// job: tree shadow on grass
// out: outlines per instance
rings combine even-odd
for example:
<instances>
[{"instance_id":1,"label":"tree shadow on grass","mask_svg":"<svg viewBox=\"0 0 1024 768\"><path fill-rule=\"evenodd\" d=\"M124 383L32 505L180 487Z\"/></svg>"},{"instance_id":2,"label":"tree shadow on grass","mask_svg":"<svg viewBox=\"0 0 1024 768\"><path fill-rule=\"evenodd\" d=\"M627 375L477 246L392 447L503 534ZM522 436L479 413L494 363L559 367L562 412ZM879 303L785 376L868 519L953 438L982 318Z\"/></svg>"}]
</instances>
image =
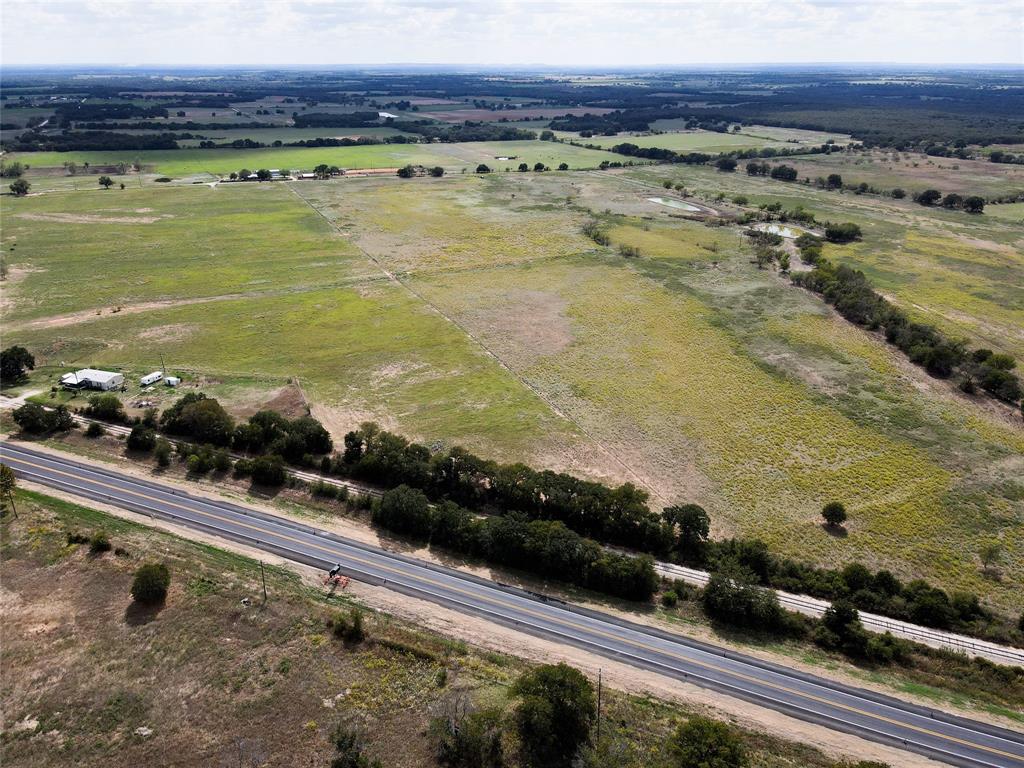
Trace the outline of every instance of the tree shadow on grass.
<instances>
[{"instance_id":1,"label":"tree shadow on grass","mask_svg":"<svg viewBox=\"0 0 1024 768\"><path fill-rule=\"evenodd\" d=\"M132 600L126 608L124 616L125 623L131 626L142 626L147 624L156 619L158 615L165 605L164 601L153 604L145 604Z\"/></svg>"},{"instance_id":2,"label":"tree shadow on grass","mask_svg":"<svg viewBox=\"0 0 1024 768\"><path fill-rule=\"evenodd\" d=\"M846 528L842 526L833 526L824 522L820 524L822 529L829 535L835 538L843 539L848 537L848 532Z\"/></svg>"}]
</instances>

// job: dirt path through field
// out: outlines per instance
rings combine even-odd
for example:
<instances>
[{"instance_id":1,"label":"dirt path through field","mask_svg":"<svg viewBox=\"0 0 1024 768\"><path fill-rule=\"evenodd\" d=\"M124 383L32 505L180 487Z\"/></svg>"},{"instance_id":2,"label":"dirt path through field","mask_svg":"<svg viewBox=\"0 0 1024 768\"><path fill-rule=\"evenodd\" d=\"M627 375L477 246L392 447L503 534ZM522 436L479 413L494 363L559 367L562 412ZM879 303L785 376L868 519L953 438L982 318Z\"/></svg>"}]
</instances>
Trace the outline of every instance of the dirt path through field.
<instances>
[{"instance_id":1,"label":"dirt path through field","mask_svg":"<svg viewBox=\"0 0 1024 768\"><path fill-rule=\"evenodd\" d=\"M389 270L382 262L360 247L357 243L353 243L368 260L372 263L389 279L456 328L502 368L506 373L544 402L551 411L569 423L593 445L595 449L621 470L632 482L648 491L654 503L667 506L670 502L619 455L597 439L577 421L563 411L538 388L517 373L492 349L479 338L475 336L465 327L405 281L397 274ZM336 231L341 233L336 224L298 191L295 184L288 184L288 188Z\"/></svg>"}]
</instances>

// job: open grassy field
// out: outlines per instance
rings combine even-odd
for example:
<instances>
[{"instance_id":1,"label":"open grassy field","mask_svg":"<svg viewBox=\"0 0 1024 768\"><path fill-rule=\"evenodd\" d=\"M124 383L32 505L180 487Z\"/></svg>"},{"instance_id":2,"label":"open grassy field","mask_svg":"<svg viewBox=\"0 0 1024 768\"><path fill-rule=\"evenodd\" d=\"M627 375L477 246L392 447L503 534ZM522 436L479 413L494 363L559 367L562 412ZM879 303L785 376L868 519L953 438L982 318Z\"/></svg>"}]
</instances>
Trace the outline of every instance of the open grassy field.
<instances>
[{"instance_id":1,"label":"open grassy field","mask_svg":"<svg viewBox=\"0 0 1024 768\"><path fill-rule=\"evenodd\" d=\"M728 199L738 194L749 198L749 207L777 202L790 209L802 206L824 221L851 221L860 225L865 233L863 241L843 247L826 246L827 256L864 270L876 287L913 315L982 346L1003 350L1024 359L1024 294L1021 290L1024 240L1012 217L1000 215L1001 206L992 206L979 216L936 208L925 208L911 201L834 192L760 178L752 178L743 173L723 174L708 168L661 167L628 171L630 176L658 187L664 179L683 184L710 200L722 193ZM740 212L740 208L726 204L726 208Z\"/></svg>"},{"instance_id":2,"label":"open grassy field","mask_svg":"<svg viewBox=\"0 0 1024 768\"><path fill-rule=\"evenodd\" d=\"M870 152L844 153L788 158L784 162L797 168L801 178L827 177L830 173L839 173L846 184L858 184L864 182L881 190L888 191L897 187L902 188L909 194L931 188L937 189L944 194L953 192L963 195L979 195L985 197L997 197L1010 194L1024 194L1024 166L993 163L981 160L962 160L955 158L934 157L915 153L886 152L875 150Z\"/></svg>"},{"instance_id":3,"label":"open grassy field","mask_svg":"<svg viewBox=\"0 0 1024 768\"><path fill-rule=\"evenodd\" d=\"M986 412L923 375L889 347L828 312L819 300L750 263L749 247L737 228L704 226L647 201L668 177L711 197L717 190L812 207L823 218L859 221L867 232L863 244L828 251L833 258L870 261L879 276L895 238L920 255L890 264L892 291L909 304L943 300L968 308L1009 349L1016 315L1011 288L1020 263L1004 247L1020 237L1004 222L693 168L670 167L607 173L458 175L441 179L385 179L54 194L13 201L5 210L5 250L16 236L7 337L54 361L138 367L159 349L170 364L217 377L264 376L279 386L294 375L336 435L370 416L424 441L457 442L483 454L642 483L654 493L654 505L694 500L709 507L717 532L761 535L780 552L829 564L859 561L981 593L1011 609L1024 580L1023 439L1020 424ZM835 497L852 512L847 538L830 537L819 525L820 505ZM976 554L994 536L1007 550L1001 582L982 576ZM579 233L580 224L594 216L608 229L614 247L601 248ZM637 246L642 257L626 260L614 250L621 243ZM949 269L945 282L922 283L928 272ZM964 248L955 259L929 237ZM182 263L198 278L181 279Z\"/></svg>"},{"instance_id":4,"label":"open grassy field","mask_svg":"<svg viewBox=\"0 0 1024 768\"><path fill-rule=\"evenodd\" d=\"M131 163L138 159L148 168L165 175L175 177L203 173L224 175L242 168L269 168L309 170L322 163L348 168L390 168L408 164L441 165L453 173L465 168L471 173L481 162L495 169L502 168L509 162L498 157L517 157L513 168L520 162L534 163L543 162L553 168L565 161L572 168L595 168L604 160L617 159L609 153L561 144L556 142L517 141L513 142L477 142L457 144L398 144L343 147L303 148L286 147L244 150L226 149L201 149L94 152L46 152L11 154L8 159L27 163L34 168L59 168L66 162L95 165L114 165L120 162ZM318 135L330 135L328 129Z\"/></svg>"},{"instance_id":5,"label":"open grassy field","mask_svg":"<svg viewBox=\"0 0 1024 768\"><path fill-rule=\"evenodd\" d=\"M632 143L642 147L658 147L682 153L689 152L715 153L768 147L787 148L809 145L820 145L830 138L837 140L849 138L840 135L832 136L818 132L789 129L776 129L754 126L745 128L740 133L722 133L702 130L674 131L651 135L645 134L632 135L624 133L613 136L596 136L582 139L577 133L557 132L558 137L607 148L623 143Z\"/></svg>"}]
</instances>

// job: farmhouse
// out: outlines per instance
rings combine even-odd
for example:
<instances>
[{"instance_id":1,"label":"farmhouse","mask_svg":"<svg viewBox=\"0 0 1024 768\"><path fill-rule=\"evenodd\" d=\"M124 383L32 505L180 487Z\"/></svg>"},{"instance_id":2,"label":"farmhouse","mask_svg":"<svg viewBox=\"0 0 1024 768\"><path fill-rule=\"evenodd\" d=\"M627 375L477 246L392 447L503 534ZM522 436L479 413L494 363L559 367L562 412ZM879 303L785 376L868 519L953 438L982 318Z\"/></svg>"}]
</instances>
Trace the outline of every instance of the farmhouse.
<instances>
[{"instance_id":1,"label":"farmhouse","mask_svg":"<svg viewBox=\"0 0 1024 768\"><path fill-rule=\"evenodd\" d=\"M93 389L107 391L116 389L124 385L124 376L118 373L86 368L75 372L67 373L61 376L60 381L61 386L70 389Z\"/></svg>"}]
</instances>

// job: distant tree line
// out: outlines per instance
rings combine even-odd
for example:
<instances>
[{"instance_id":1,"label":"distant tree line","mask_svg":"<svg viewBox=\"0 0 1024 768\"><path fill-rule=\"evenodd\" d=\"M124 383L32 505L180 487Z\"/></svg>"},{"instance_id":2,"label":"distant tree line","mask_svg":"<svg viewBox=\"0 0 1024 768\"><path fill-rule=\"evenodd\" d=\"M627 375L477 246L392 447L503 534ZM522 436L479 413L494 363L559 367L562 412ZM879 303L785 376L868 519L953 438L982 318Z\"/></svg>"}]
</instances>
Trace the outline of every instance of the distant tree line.
<instances>
[{"instance_id":1,"label":"distant tree line","mask_svg":"<svg viewBox=\"0 0 1024 768\"><path fill-rule=\"evenodd\" d=\"M157 150L179 149L173 133L157 135L145 134L138 135L101 131L82 131L54 134L47 134L37 131L28 131L13 139L3 143L3 150L22 152L49 151L63 152L79 150L84 151Z\"/></svg>"},{"instance_id":2,"label":"distant tree line","mask_svg":"<svg viewBox=\"0 0 1024 768\"><path fill-rule=\"evenodd\" d=\"M129 103L89 103L74 102L59 104L53 109L62 128L70 127L73 122L84 121L122 120L128 118L141 118L168 117L168 110L164 107L144 107Z\"/></svg>"}]
</instances>

